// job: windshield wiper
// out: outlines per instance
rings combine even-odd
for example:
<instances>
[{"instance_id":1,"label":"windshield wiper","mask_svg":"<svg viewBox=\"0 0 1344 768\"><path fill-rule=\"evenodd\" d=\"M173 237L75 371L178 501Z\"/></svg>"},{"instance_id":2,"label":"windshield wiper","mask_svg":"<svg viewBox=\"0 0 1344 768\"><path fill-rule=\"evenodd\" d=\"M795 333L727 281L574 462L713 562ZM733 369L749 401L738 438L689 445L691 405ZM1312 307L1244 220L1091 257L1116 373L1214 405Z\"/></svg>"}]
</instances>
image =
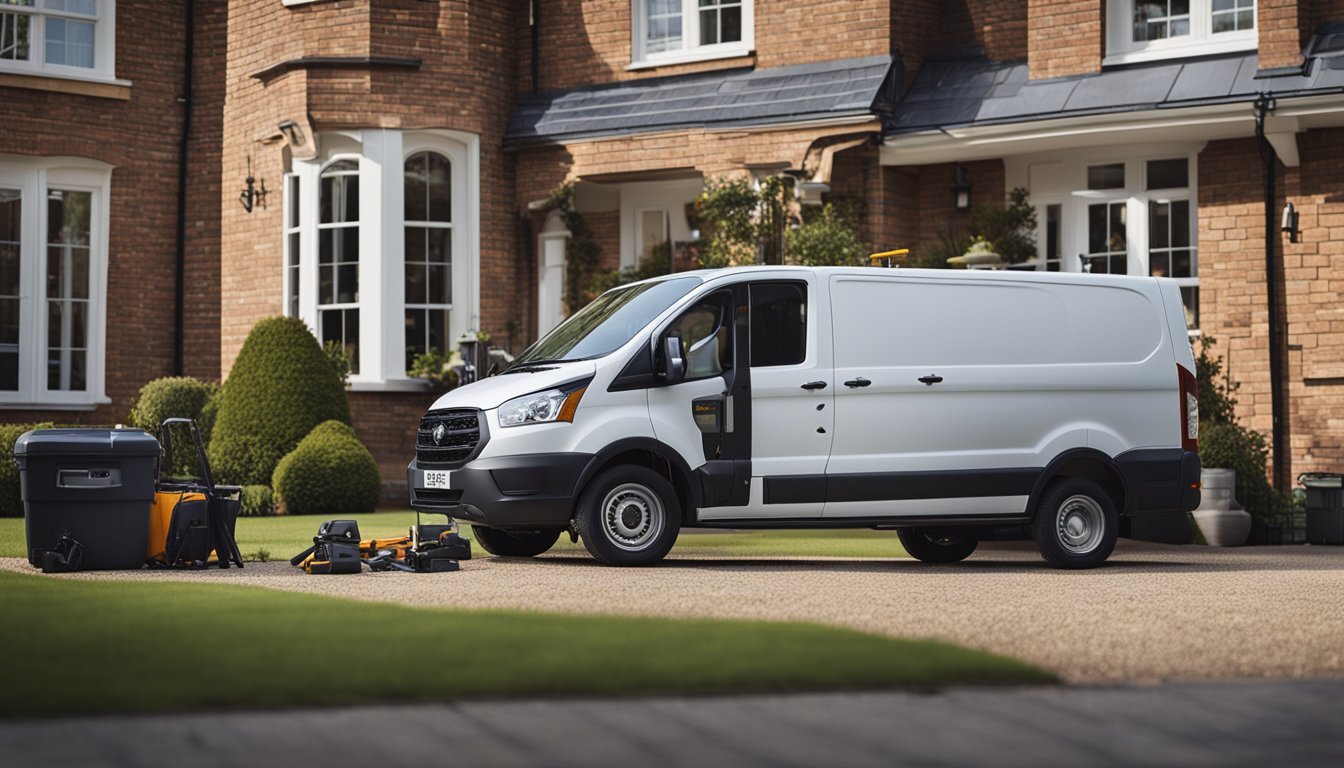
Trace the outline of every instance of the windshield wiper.
<instances>
[{"instance_id":1,"label":"windshield wiper","mask_svg":"<svg viewBox=\"0 0 1344 768\"><path fill-rule=\"evenodd\" d=\"M570 362L570 360L560 359L542 359L522 361L515 360L508 368L500 372L501 375L510 373L541 370L559 363Z\"/></svg>"}]
</instances>

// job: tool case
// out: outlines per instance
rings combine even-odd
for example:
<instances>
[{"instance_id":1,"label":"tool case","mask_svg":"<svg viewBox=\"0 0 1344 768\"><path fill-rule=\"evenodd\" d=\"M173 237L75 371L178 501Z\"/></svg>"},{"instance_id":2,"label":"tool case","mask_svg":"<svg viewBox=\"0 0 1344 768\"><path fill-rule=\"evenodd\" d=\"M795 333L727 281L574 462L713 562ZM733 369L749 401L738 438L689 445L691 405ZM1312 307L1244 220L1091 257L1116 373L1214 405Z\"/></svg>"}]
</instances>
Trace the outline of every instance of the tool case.
<instances>
[{"instance_id":1,"label":"tool case","mask_svg":"<svg viewBox=\"0 0 1344 768\"><path fill-rule=\"evenodd\" d=\"M240 508L241 487L215 485L198 427L194 420L183 418L165 419L160 428L160 442L163 452L160 475L151 510L150 529L144 556L149 564L165 567L203 567L210 563L226 569L231 565L244 566L235 538L235 527ZM196 453L198 475L191 478L177 478L170 475L176 465L173 454L172 439L174 427L188 431Z\"/></svg>"}]
</instances>

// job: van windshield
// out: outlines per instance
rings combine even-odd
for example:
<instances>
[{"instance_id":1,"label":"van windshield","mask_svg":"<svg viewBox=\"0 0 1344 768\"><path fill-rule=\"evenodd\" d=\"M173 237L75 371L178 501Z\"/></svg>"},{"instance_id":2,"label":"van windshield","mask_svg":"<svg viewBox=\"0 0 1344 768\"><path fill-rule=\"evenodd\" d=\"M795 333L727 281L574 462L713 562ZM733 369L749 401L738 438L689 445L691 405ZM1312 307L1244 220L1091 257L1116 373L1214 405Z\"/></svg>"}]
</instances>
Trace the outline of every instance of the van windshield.
<instances>
[{"instance_id":1,"label":"van windshield","mask_svg":"<svg viewBox=\"0 0 1344 768\"><path fill-rule=\"evenodd\" d=\"M629 341L654 318L663 312L701 283L699 278L674 278L661 281L645 282L614 289L604 293L525 350L511 364L510 371L531 365L595 358L609 354Z\"/></svg>"}]
</instances>

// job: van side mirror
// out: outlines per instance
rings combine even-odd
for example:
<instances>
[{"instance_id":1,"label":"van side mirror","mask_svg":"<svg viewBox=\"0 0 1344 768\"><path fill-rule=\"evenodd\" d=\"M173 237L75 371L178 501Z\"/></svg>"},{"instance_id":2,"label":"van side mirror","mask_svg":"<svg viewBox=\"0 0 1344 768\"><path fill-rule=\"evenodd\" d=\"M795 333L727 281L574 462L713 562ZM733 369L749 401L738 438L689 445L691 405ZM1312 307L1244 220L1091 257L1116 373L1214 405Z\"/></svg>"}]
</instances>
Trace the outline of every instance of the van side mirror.
<instances>
[{"instance_id":1,"label":"van side mirror","mask_svg":"<svg viewBox=\"0 0 1344 768\"><path fill-rule=\"evenodd\" d=\"M668 384L679 382L685 378L686 370L685 361L682 356L680 339L675 336L664 337L664 361L663 372L665 379Z\"/></svg>"}]
</instances>

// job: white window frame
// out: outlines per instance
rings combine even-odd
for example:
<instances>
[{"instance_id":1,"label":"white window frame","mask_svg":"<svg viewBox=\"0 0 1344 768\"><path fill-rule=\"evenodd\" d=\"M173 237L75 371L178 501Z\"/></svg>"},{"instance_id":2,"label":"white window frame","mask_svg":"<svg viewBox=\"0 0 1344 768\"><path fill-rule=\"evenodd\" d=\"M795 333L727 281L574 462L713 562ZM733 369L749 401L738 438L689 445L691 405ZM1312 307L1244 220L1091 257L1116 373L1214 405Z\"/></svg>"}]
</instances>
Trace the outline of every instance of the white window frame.
<instances>
[{"instance_id":1,"label":"white window frame","mask_svg":"<svg viewBox=\"0 0 1344 768\"><path fill-rule=\"evenodd\" d=\"M432 151L447 156L452 164L453 269L452 308L449 314L449 336L452 343L464 333L480 329L479 275L480 227L480 140L477 134L438 129L404 132L392 129L370 129L323 133L316 139L323 151L311 160L293 159L291 171L296 177L301 201L300 222L299 315L316 335L321 334L318 322L318 246L319 190L321 170L336 160L359 158L360 216L360 373L349 378L352 391L391 391L424 389L426 382L405 375L404 159L419 151ZM288 307L291 294L283 293L284 307Z\"/></svg>"},{"instance_id":2,"label":"white window frame","mask_svg":"<svg viewBox=\"0 0 1344 768\"><path fill-rule=\"evenodd\" d=\"M1213 0L1190 0L1190 34L1176 38L1148 41L1132 41L1132 35L1134 5L1142 0L1108 0L1106 4L1106 54L1102 65L1109 65L1252 50L1257 49L1259 27L1258 2L1254 8L1255 20L1251 29L1213 34L1212 29Z\"/></svg>"},{"instance_id":3,"label":"white window frame","mask_svg":"<svg viewBox=\"0 0 1344 768\"><path fill-rule=\"evenodd\" d=\"M116 0L96 0L96 17L46 9L49 0L34 0L34 6L0 5L0 12L26 15L31 17L29 32L30 36L29 60L25 61L0 59L0 73L10 73L78 80L124 83L115 78L115 39ZM88 68L45 63L46 21L50 18L65 18L94 22L94 67Z\"/></svg>"},{"instance_id":4,"label":"white window frame","mask_svg":"<svg viewBox=\"0 0 1344 768\"><path fill-rule=\"evenodd\" d=\"M17 391L0 391L0 409L19 408L61 410L92 410L95 406L112 402L105 394L106 329L110 183L112 166L98 161L75 158L24 158L0 155L0 187L20 190L21 196L19 387ZM90 193L89 292L85 389L80 391L48 390L46 373L47 347L47 193L51 188Z\"/></svg>"},{"instance_id":5,"label":"white window frame","mask_svg":"<svg viewBox=\"0 0 1344 768\"><path fill-rule=\"evenodd\" d=\"M448 336L445 340L445 349L438 350L446 354L452 352L453 346L461 332L454 334L452 320L457 303L458 284L467 278L464 269L458 268L465 255L459 249L461 242L458 236L458 215L464 211L459 200L466 193L462 181L465 157L458 153L448 151L438 143L416 138L403 151L403 163L415 154L432 153L445 157L449 163L450 208L449 221L418 221L412 222L404 220L404 198L402 209L403 263L401 279L398 283L402 297L403 319L407 310L442 310L448 312L449 321ZM449 253L450 293L445 304L429 302L429 282L425 287L426 293L424 302L410 303L405 296L405 271L406 267L404 242L405 230L410 226L425 229L449 230L450 249ZM404 355L406 344L403 336L401 347Z\"/></svg>"},{"instance_id":6,"label":"white window frame","mask_svg":"<svg viewBox=\"0 0 1344 768\"><path fill-rule=\"evenodd\" d=\"M626 69L637 69L749 55L754 49L754 0L741 0L742 26L742 41L699 46L699 17L697 0L682 0L682 46L677 50L650 52L646 51L646 39L648 26L648 11L647 0L631 0L632 53L630 66Z\"/></svg>"},{"instance_id":7,"label":"white window frame","mask_svg":"<svg viewBox=\"0 0 1344 768\"><path fill-rule=\"evenodd\" d=\"M1198 155L1204 144L1172 143L1030 154L1005 158L1005 177L1007 188L1026 187L1038 215L1038 253L1044 254L1044 213L1046 205L1061 204L1060 237L1061 272L1084 273L1082 256L1088 249L1088 204L1124 201L1127 209L1126 246L1127 275L1148 276L1150 271L1148 219L1149 203L1188 200L1190 204L1190 245L1193 277L1169 278L1182 287L1199 288L1200 251L1198 241ZM1147 190L1147 161L1187 158L1188 187L1176 189ZM1125 183L1123 189L1087 190L1087 167L1122 163L1125 168ZM1045 272L1046 265L1042 257L1035 268Z\"/></svg>"}]
</instances>

